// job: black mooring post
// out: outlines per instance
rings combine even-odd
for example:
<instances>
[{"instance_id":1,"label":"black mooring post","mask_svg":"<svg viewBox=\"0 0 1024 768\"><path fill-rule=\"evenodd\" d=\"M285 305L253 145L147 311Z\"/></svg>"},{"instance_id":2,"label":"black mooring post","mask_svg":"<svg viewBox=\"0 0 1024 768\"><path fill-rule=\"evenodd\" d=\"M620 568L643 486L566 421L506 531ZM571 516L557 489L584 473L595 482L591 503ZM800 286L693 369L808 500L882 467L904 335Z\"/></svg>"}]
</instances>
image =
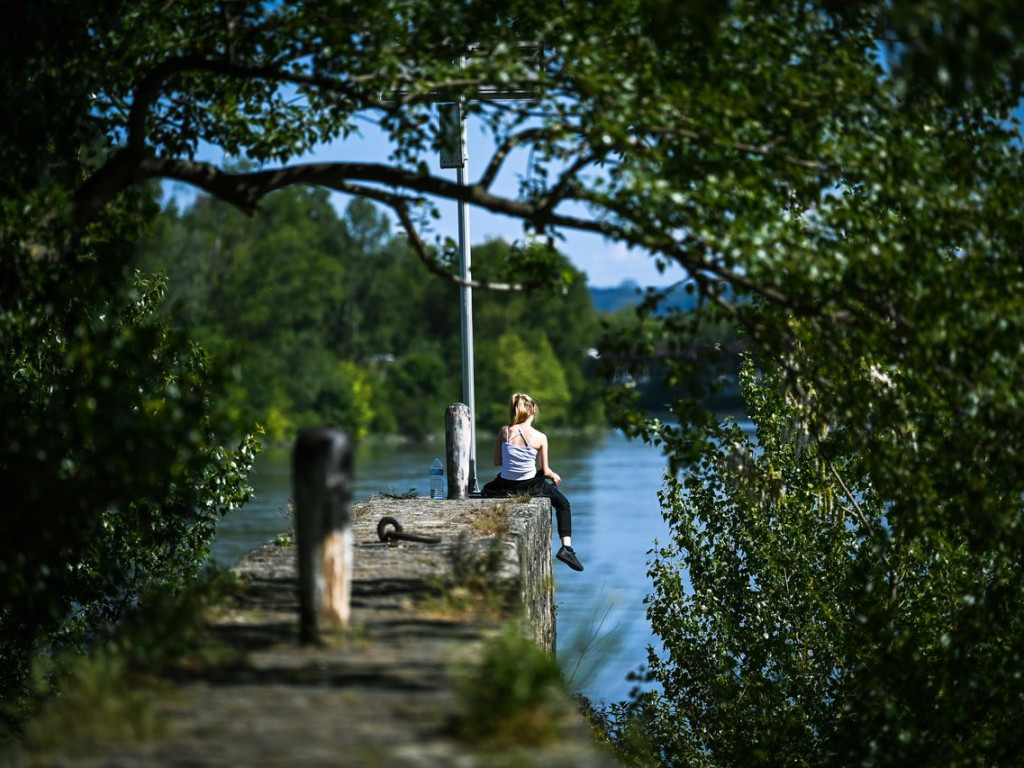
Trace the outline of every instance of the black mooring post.
<instances>
[{"instance_id":1,"label":"black mooring post","mask_svg":"<svg viewBox=\"0 0 1024 768\"><path fill-rule=\"evenodd\" d=\"M467 405L460 403L453 403L446 408L445 419L446 459L446 470L448 474L448 499L467 499L469 490L472 429L470 409Z\"/></svg>"},{"instance_id":2,"label":"black mooring post","mask_svg":"<svg viewBox=\"0 0 1024 768\"><path fill-rule=\"evenodd\" d=\"M300 635L302 643L317 642L324 631L347 628L349 622L352 573L352 525L350 505L352 492L352 447L347 434L339 430L324 428L305 429L298 437L293 454L293 476L299 575Z\"/></svg>"}]
</instances>

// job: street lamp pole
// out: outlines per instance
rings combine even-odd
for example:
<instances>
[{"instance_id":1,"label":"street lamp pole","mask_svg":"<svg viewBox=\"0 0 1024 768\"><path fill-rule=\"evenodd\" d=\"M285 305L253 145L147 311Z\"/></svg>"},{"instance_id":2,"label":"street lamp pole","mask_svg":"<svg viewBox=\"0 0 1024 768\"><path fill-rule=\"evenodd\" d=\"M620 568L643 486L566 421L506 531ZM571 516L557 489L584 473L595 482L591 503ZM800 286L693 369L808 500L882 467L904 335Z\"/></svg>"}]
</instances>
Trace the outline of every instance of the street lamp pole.
<instances>
[{"instance_id":1,"label":"street lamp pole","mask_svg":"<svg viewBox=\"0 0 1024 768\"><path fill-rule=\"evenodd\" d=\"M476 419L473 344L473 324L471 274L471 255L469 213L469 204L461 198L458 202L458 224L462 356L462 381L464 404L468 406L470 414L469 491L474 494L479 491L477 476ZM440 163L442 168L455 168L457 172L457 184L462 187L468 186L468 149L466 112L463 108L464 100L455 103L440 103ZM494 101L531 100L536 97L532 84L522 84L509 87L495 87L483 88L476 98ZM519 44L524 56L539 57L540 47L536 44ZM466 55L459 57L460 69L466 66Z\"/></svg>"},{"instance_id":2,"label":"street lamp pole","mask_svg":"<svg viewBox=\"0 0 1024 768\"><path fill-rule=\"evenodd\" d=\"M475 387L474 377L473 314L471 279L471 251L469 205L465 200L459 200L458 205L459 266L461 282L460 289L462 356L462 376L463 396L470 413L469 490L472 493L478 492L477 471ZM457 181L460 186L468 186L468 151L466 119L459 108L461 156L462 162L457 168Z\"/></svg>"}]
</instances>

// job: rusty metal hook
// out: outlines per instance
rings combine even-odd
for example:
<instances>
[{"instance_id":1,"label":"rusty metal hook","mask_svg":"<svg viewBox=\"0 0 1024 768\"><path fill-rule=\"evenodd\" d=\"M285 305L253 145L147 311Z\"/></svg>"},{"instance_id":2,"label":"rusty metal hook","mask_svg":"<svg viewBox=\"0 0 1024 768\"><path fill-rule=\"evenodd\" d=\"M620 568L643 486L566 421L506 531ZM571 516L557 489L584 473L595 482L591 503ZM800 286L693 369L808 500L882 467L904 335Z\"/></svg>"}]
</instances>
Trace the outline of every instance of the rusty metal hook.
<instances>
[{"instance_id":1,"label":"rusty metal hook","mask_svg":"<svg viewBox=\"0 0 1024 768\"><path fill-rule=\"evenodd\" d=\"M392 545L400 541L408 541L432 544L436 544L441 542L441 538L403 532L403 528L397 519L387 516L381 519L377 526L377 533L380 541ZM387 530L390 525L394 530Z\"/></svg>"}]
</instances>

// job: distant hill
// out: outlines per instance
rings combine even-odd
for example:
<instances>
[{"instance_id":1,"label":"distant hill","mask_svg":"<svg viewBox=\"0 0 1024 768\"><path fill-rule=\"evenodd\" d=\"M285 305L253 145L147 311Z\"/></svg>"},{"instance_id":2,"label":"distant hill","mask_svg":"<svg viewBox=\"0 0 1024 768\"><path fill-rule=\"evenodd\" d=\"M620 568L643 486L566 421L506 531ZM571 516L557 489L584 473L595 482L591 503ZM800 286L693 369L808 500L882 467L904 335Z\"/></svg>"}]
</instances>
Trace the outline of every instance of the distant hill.
<instances>
[{"instance_id":1,"label":"distant hill","mask_svg":"<svg viewBox=\"0 0 1024 768\"><path fill-rule=\"evenodd\" d=\"M613 313L622 309L639 305L645 296L645 289L634 281L625 281L616 287L590 288L595 310L600 313ZM693 309L696 305L697 299L696 293L687 293L685 284L674 288L668 295L663 306L666 308L675 307L685 310Z\"/></svg>"}]
</instances>

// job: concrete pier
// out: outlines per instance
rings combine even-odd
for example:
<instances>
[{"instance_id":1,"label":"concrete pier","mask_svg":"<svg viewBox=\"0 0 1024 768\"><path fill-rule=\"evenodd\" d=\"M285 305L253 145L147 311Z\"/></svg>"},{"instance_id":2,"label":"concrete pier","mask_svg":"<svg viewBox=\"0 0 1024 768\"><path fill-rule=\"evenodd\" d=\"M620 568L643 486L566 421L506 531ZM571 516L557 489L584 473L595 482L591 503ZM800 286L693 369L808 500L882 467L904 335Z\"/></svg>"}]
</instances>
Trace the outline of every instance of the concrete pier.
<instances>
[{"instance_id":1,"label":"concrete pier","mask_svg":"<svg viewBox=\"0 0 1024 768\"><path fill-rule=\"evenodd\" d=\"M255 549L234 568L245 585L211 624L211 632L230 648L245 652L240 662L189 671L180 669L155 685L150 704L160 724L159 735L142 742L102 745L87 755L67 746L26 764L136 768L156 766L577 766L589 768L616 764L595 742L570 701L559 721L559 737L545 744L504 746L498 751L458 739L450 725L460 708L458 681L479 654L484 640L514 623L540 646L554 652L555 626L549 501L542 499L521 501L476 499L433 501L421 499L378 499L353 506L354 565L349 629L318 645L301 645L295 547L286 536ZM491 610L462 611L442 585L459 584L459 570L487 578ZM382 543L378 531L382 518L398 520L404 533L439 539L438 543L401 540ZM506 610L492 610L495 597L506 602Z\"/></svg>"}]
</instances>

